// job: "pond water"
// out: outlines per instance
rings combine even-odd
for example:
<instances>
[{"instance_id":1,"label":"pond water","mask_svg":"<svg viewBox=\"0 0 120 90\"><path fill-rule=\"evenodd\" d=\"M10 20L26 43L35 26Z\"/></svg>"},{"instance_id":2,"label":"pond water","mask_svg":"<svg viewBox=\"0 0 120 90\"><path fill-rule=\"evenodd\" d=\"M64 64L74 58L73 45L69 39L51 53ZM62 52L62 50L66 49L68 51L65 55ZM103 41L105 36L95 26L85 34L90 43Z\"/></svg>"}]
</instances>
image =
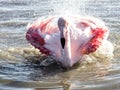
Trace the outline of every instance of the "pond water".
<instances>
[{"instance_id":1,"label":"pond water","mask_svg":"<svg viewBox=\"0 0 120 90\"><path fill-rule=\"evenodd\" d=\"M120 86L120 31L120 0L0 0L0 90L55 90L119 90ZM27 42L25 38L27 24L35 20L40 17L46 16L57 15L62 15L67 14L88 15L98 17L104 20L109 28L110 30L109 41L113 42L114 48L114 55L113 59L107 61L101 62L90 63L77 65L71 69L69 70L65 70L55 64L48 67L39 67L40 61L38 60L43 59L48 59L43 55L41 56L37 49L35 49L30 45Z\"/></svg>"}]
</instances>

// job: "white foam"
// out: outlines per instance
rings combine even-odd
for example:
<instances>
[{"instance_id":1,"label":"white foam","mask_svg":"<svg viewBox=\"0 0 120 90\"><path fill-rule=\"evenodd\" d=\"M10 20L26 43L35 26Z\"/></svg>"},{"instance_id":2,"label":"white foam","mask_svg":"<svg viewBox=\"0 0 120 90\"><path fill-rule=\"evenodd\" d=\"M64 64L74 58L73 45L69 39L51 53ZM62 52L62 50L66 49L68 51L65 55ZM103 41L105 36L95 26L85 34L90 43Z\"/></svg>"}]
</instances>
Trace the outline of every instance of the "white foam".
<instances>
[{"instance_id":1,"label":"white foam","mask_svg":"<svg viewBox=\"0 0 120 90\"><path fill-rule=\"evenodd\" d=\"M106 40L104 40L102 44L97 50L97 51L88 55L84 55L82 58L82 60L83 60L88 63L98 62L99 61L104 61L102 62L107 61L112 59L114 55L113 52L114 48L112 43L110 41Z\"/></svg>"}]
</instances>

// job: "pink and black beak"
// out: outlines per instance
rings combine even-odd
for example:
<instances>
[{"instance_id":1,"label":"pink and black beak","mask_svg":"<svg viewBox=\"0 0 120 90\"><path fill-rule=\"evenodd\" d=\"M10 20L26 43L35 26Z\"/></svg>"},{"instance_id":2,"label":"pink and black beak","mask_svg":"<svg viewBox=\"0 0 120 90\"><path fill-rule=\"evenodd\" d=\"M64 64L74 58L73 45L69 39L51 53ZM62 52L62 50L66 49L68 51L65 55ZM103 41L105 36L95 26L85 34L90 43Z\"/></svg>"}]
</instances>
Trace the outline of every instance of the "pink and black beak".
<instances>
[{"instance_id":1,"label":"pink and black beak","mask_svg":"<svg viewBox=\"0 0 120 90\"><path fill-rule=\"evenodd\" d=\"M58 27L60 31L60 40L62 48L63 50L65 46L65 44L66 40L65 42L64 31L65 27L66 29L65 23L66 25L66 22L62 17L58 19Z\"/></svg>"}]
</instances>

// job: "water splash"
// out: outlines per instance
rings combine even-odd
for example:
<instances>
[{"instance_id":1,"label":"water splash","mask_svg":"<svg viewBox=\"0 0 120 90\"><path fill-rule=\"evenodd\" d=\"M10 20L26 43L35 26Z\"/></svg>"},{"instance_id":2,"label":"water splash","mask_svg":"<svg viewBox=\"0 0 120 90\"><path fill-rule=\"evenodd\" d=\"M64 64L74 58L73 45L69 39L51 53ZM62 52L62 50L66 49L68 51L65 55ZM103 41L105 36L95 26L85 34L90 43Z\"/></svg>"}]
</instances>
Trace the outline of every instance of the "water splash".
<instances>
[{"instance_id":1,"label":"water splash","mask_svg":"<svg viewBox=\"0 0 120 90\"><path fill-rule=\"evenodd\" d=\"M81 0L79 1L73 0L67 1L69 0L62 0L58 1L52 0L50 2L50 4L54 11L54 14L59 15L67 15L65 16L72 15L84 15L85 14L85 10L84 5L85 5L85 1Z\"/></svg>"}]
</instances>

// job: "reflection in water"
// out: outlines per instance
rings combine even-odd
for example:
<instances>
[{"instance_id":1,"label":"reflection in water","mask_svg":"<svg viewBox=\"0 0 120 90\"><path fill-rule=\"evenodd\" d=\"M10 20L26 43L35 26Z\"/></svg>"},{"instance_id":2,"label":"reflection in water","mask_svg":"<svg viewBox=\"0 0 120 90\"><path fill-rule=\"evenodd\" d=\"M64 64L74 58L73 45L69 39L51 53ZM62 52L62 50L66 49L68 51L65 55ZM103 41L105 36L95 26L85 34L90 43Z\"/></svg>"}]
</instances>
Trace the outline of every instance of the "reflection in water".
<instances>
[{"instance_id":1,"label":"reflection in water","mask_svg":"<svg viewBox=\"0 0 120 90\"><path fill-rule=\"evenodd\" d=\"M119 63L120 55L120 30L119 32L120 24L119 26L120 20L119 21L120 15L120 4L118 0L82 0L69 0L71 1L65 0L33 0L35 1L27 0L0 0L0 90L17 90L15 89L22 90L99 90L118 90L120 87L120 61ZM107 59L101 57L101 59L92 63L90 59L88 61L80 63L76 65L72 68L68 70L63 69L63 68L56 64L48 67L40 67L41 60L48 59L44 56L40 57L41 54L35 49L29 45L28 44L25 39L26 27L28 23L33 21L39 17L44 16L56 15L60 15L60 14L64 15L66 14L70 14L89 15L99 17L103 19L106 23L110 30L110 33L109 40L113 43L114 47L114 56L112 60L105 60ZM98 56L94 53L91 57L94 56Z\"/></svg>"}]
</instances>

